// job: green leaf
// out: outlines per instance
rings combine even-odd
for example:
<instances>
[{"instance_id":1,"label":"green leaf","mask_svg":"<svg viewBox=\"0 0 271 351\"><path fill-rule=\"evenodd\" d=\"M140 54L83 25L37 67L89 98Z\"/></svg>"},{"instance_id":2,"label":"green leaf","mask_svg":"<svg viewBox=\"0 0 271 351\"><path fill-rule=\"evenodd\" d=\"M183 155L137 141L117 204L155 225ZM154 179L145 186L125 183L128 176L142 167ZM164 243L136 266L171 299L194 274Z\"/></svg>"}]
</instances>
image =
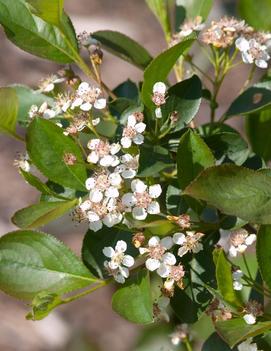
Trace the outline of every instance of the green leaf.
<instances>
[{"instance_id":1,"label":"green leaf","mask_svg":"<svg viewBox=\"0 0 271 351\"><path fill-rule=\"evenodd\" d=\"M247 23L254 27L255 29L262 30L270 31L271 29L271 21L270 16L266 16L267 13L270 13L271 9L271 4L270 0L261 0L260 6L258 6L258 3L253 0L240 0L239 3L239 12L241 16L241 17L245 19Z\"/></svg>"},{"instance_id":2,"label":"green leaf","mask_svg":"<svg viewBox=\"0 0 271 351\"><path fill-rule=\"evenodd\" d=\"M61 185L85 191L85 181L87 176L83 158L80 149L71 138L64 135L62 129L51 122L37 117L29 126L27 136L27 150L30 157L33 162L42 173L51 180L61 184ZM63 158L67 153L71 153L76 157L76 161L74 165L68 165L64 162Z\"/></svg>"},{"instance_id":3,"label":"green leaf","mask_svg":"<svg viewBox=\"0 0 271 351\"><path fill-rule=\"evenodd\" d=\"M16 133L16 124L18 108L18 99L16 94L13 89L9 88L0 88L0 132L10 135L18 139L20 138Z\"/></svg>"},{"instance_id":4,"label":"green leaf","mask_svg":"<svg viewBox=\"0 0 271 351\"><path fill-rule=\"evenodd\" d=\"M135 273L128 279L124 285L117 290L113 296L112 300L112 304L113 310L126 319L131 322L141 324L148 324L153 322L153 307L151 295L149 275L147 269L141 269L139 272Z\"/></svg>"},{"instance_id":5,"label":"green leaf","mask_svg":"<svg viewBox=\"0 0 271 351\"><path fill-rule=\"evenodd\" d=\"M147 5L156 17L160 24L164 32L167 39L168 40L172 39L171 38L171 30L169 14L168 15L167 1L161 0L146 0Z\"/></svg>"},{"instance_id":6,"label":"green leaf","mask_svg":"<svg viewBox=\"0 0 271 351\"><path fill-rule=\"evenodd\" d=\"M269 225L262 225L259 230L258 232L256 246L257 259L258 261L259 267L263 280L265 281L269 288L271 288L271 256L269 248L270 248L271 240L271 226Z\"/></svg>"},{"instance_id":7,"label":"green leaf","mask_svg":"<svg viewBox=\"0 0 271 351\"><path fill-rule=\"evenodd\" d=\"M266 82L261 82L254 85L246 90L232 103L230 107L226 113L226 118L228 119L234 116L243 115L259 111L267 107L271 104L271 81L264 81Z\"/></svg>"},{"instance_id":8,"label":"green leaf","mask_svg":"<svg viewBox=\"0 0 271 351\"><path fill-rule=\"evenodd\" d=\"M26 86L22 85L11 85L10 88L14 89L17 95L19 102L17 118L17 122L22 125L26 125L29 120L29 118L28 113L32 105L37 105L38 107L40 106L45 102L47 102L50 106L53 102L53 99L45 95L33 90Z\"/></svg>"},{"instance_id":9,"label":"green leaf","mask_svg":"<svg viewBox=\"0 0 271 351\"><path fill-rule=\"evenodd\" d=\"M49 2L46 0L26 0L28 3L32 5L35 10L35 14L40 17L47 22L53 24L57 26L59 26L61 23L63 12L63 10L64 0L50 0Z\"/></svg>"},{"instance_id":10,"label":"green leaf","mask_svg":"<svg viewBox=\"0 0 271 351\"><path fill-rule=\"evenodd\" d=\"M214 333L209 336L209 337L204 343L202 347L201 351L230 351L232 350L220 337L217 333ZM234 348L233 351L238 351L237 348Z\"/></svg>"},{"instance_id":11,"label":"green leaf","mask_svg":"<svg viewBox=\"0 0 271 351\"><path fill-rule=\"evenodd\" d=\"M152 60L151 56L146 49L139 44L135 41L124 34L116 31L104 30L93 32L92 37L100 42L105 49L124 60L129 62L139 68L144 70Z\"/></svg>"},{"instance_id":12,"label":"green leaf","mask_svg":"<svg viewBox=\"0 0 271 351\"><path fill-rule=\"evenodd\" d=\"M31 303L31 309L33 310L26 315L26 319L30 320L40 320L44 318L55 308L63 303L62 299L56 294L52 293L44 292L42 292L36 295Z\"/></svg>"},{"instance_id":13,"label":"green leaf","mask_svg":"<svg viewBox=\"0 0 271 351\"><path fill-rule=\"evenodd\" d=\"M0 0L0 22L4 27L7 37L16 45L22 49L37 56L51 60L60 63L70 63L78 60L79 58L77 45L75 42L73 28L68 18L63 17L62 29L52 24L46 22L41 18L31 13L31 6L23 0L14 0L12 1ZM45 5L49 5L47 1Z\"/></svg>"},{"instance_id":14,"label":"green leaf","mask_svg":"<svg viewBox=\"0 0 271 351\"><path fill-rule=\"evenodd\" d=\"M217 285L220 292L224 300L229 304L236 307L241 307L242 303L237 293L233 288L232 270L232 266L228 261L224 252L223 249L214 249L214 259L216 267L216 275Z\"/></svg>"},{"instance_id":15,"label":"green leaf","mask_svg":"<svg viewBox=\"0 0 271 351\"><path fill-rule=\"evenodd\" d=\"M179 187L173 185L169 185L167 189L166 198L166 206L168 213L177 216L187 211L188 207L183 197L181 196L180 195L180 191Z\"/></svg>"},{"instance_id":16,"label":"green leaf","mask_svg":"<svg viewBox=\"0 0 271 351\"><path fill-rule=\"evenodd\" d=\"M159 172L174 165L172 160L167 149L162 147L158 145L149 146L145 145L145 146L141 148L140 152L139 165L138 176L140 177L159 176Z\"/></svg>"},{"instance_id":17,"label":"green leaf","mask_svg":"<svg viewBox=\"0 0 271 351\"><path fill-rule=\"evenodd\" d=\"M84 238L82 249L82 258L84 263L94 275L98 276L99 278L108 277L108 273L104 269L104 261L108 259L103 255L103 248L109 246L114 248L118 240L124 240L127 244L128 249L127 250L128 254L134 256L138 255L138 252L132 244L132 237L133 233L115 227L111 228L104 227L97 232L95 232L88 230Z\"/></svg>"},{"instance_id":18,"label":"green leaf","mask_svg":"<svg viewBox=\"0 0 271 351\"><path fill-rule=\"evenodd\" d=\"M178 131L183 128L187 126L192 120L198 112L200 106L201 100L202 85L200 79L195 75L190 78L180 82L168 89L168 97L165 105L162 105L162 112L163 118L168 118L173 112L177 112L176 117L177 121L172 130L174 132Z\"/></svg>"},{"instance_id":19,"label":"green leaf","mask_svg":"<svg viewBox=\"0 0 271 351\"><path fill-rule=\"evenodd\" d=\"M58 184L51 181L46 181L46 185L49 189L50 192L51 190L51 194L43 193L40 198L41 203L42 202L46 201L47 202L53 202L67 200L71 200L77 198L81 198L85 197L88 193L88 192L85 188L85 191L78 191L74 189L68 188Z\"/></svg>"},{"instance_id":20,"label":"green leaf","mask_svg":"<svg viewBox=\"0 0 271 351\"><path fill-rule=\"evenodd\" d=\"M32 229L40 227L60 217L70 210L71 208L75 207L78 201L77 199L69 201L45 202L41 202L37 204L24 208L16 212L12 218L12 222L18 227L24 229Z\"/></svg>"},{"instance_id":21,"label":"green leaf","mask_svg":"<svg viewBox=\"0 0 271 351\"><path fill-rule=\"evenodd\" d=\"M189 130L181 137L177 155L177 161L178 179L181 189L183 189L195 179L198 174L203 170L214 165L215 161L214 157L212 153L208 147L204 142L200 136L191 130Z\"/></svg>"},{"instance_id":22,"label":"green leaf","mask_svg":"<svg viewBox=\"0 0 271 351\"><path fill-rule=\"evenodd\" d=\"M205 20L206 20L213 5L213 0L188 0L190 1L184 0L179 0L178 3L179 6L183 6L185 8L186 12L186 17L190 19L192 19L196 17L196 16L200 16Z\"/></svg>"},{"instance_id":23,"label":"green leaf","mask_svg":"<svg viewBox=\"0 0 271 351\"><path fill-rule=\"evenodd\" d=\"M248 325L243 319L239 318L235 318L230 320L217 322L215 325L217 332L227 343L232 349L235 346L239 343L247 339L248 338L256 336L266 332L271 329L271 322L267 321L268 322L259 322L253 325Z\"/></svg>"},{"instance_id":24,"label":"green leaf","mask_svg":"<svg viewBox=\"0 0 271 351\"><path fill-rule=\"evenodd\" d=\"M271 160L271 146L270 133L269 133L271 126L271 109L269 109L256 114L252 114L246 117L246 131L253 151L260 156L266 161Z\"/></svg>"},{"instance_id":25,"label":"green leaf","mask_svg":"<svg viewBox=\"0 0 271 351\"><path fill-rule=\"evenodd\" d=\"M155 106L152 101L151 98L154 84L159 81L165 81L170 72L178 58L185 53L187 49L191 46L195 39L187 39L163 52L154 59L149 65L146 69L144 73L144 80L142 88L142 99L145 105L150 109L154 110Z\"/></svg>"},{"instance_id":26,"label":"green leaf","mask_svg":"<svg viewBox=\"0 0 271 351\"><path fill-rule=\"evenodd\" d=\"M60 295L85 287L95 281L95 278L91 275L87 269L69 248L52 236L44 233L31 231L17 231L5 235L0 238L0 289L6 293L21 299L29 300L33 298L42 291L46 291Z\"/></svg>"},{"instance_id":27,"label":"green leaf","mask_svg":"<svg viewBox=\"0 0 271 351\"><path fill-rule=\"evenodd\" d=\"M271 181L270 177L262 173L234 165L220 165L205 170L185 189L184 194L203 200L215 207L225 214L236 216L253 223L264 224L271 224Z\"/></svg>"}]
</instances>

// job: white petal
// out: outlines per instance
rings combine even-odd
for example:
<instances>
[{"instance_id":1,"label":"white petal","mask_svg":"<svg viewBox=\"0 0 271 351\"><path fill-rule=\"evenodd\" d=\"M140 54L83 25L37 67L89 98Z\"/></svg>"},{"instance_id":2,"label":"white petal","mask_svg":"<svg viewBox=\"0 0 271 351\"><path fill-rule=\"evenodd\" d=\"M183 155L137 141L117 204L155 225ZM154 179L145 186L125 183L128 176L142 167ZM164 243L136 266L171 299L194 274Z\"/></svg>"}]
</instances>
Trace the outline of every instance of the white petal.
<instances>
[{"instance_id":1,"label":"white petal","mask_svg":"<svg viewBox=\"0 0 271 351\"><path fill-rule=\"evenodd\" d=\"M92 139L88 142L87 147L91 150L95 150L96 148L99 144L101 140L99 139Z\"/></svg>"},{"instance_id":2,"label":"white petal","mask_svg":"<svg viewBox=\"0 0 271 351\"><path fill-rule=\"evenodd\" d=\"M133 257L129 255L125 255L122 261L122 264L127 267L131 267L134 265L134 261L135 262Z\"/></svg>"},{"instance_id":3,"label":"white petal","mask_svg":"<svg viewBox=\"0 0 271 351\"><path fill-rule=\"evenodd\" d=\"M162 82L156 82L153 87L153 93L156 93L165 94L167 88L165 84Z\"/></svg>"},{"instance_id":4,"label":"white petal","mask_svg":"<svg viewBox=\"0 0 271 351\"><path fill-rule=\"evenodd\" d=\"M104 109L106 106L106 99L102 98L98 99L94 102L94 107L97 109Z\"/></svg>"},{"instance_id":5,"label":"white petal","mask_svg":"<svg viewBox=\"0 0 271 351\"><path fill-rule=\"evenodd\" d=\"M136 117L132 114L133 115L129 115L127 121L127 126L130 127L135 127L135 126L137 122Z\"/></svg>"},{"instance_id":6,"label":"white petal","mask_svg":"<svg viewBox=\"0 0 271 351\"><path fill-rule=\"evenodd\" d=\"M244 39L246 38L241 37L239 38L235 41L235 45L237 49L238 48L241 52L248 51L249 49L249 44L248 40Z\"/></svg>"},{"instance_id":7,"label":"white petal","mask_svg":"<svg viewBox=\"0 0 271 351\"><path fill-rule=\"evenodd\" d=\"M79 205L81 206L79 206L82 211L88 211L91 207L91 202L88 200L84 201L84 202Z\"/></svg>"},{"instance_id":8,"label":"white petal","mask_svg":"<svg viewBox=\"0 0 271 351\"><path fill-rule=\"evenodd\" d=\"M154 247L160 244L160 238L158 236L154 236L150 238L148 242L148 246L150 247Z\"/></svg>"},{"instance_id":9,"label":"white petal","mask_svg":"<svg viewBox=\"0 0 271 351\"><path fill-rule=\"evenodd\" d=\"M233 284L233 289L237 291L241 291L243 287L243 284L242 283L238 281L234 281Z\"/></svg>"},{"instance_id":10,"label":"white petal","mask_svg":"<svg viewBox=\"0 0 271 351\"><path fill-rule=\"evenodd\" d=\"M56 112L55 111L51 109L46 109L43 115L43 117L46 119L50 119L55 117L56 116Z\"/></svg>"},{"instance_id":11,"label":"white petal","mask_svg":"<svg viewBox=\"0 0 271 351\"><path fill-rule=\"evenodd\" d=\"M254 316L251 314L247 314L243 316L243 320L244 319L246 323L251 325L256 323L256 320L255 316Z\"/></svg>"},{"instance_id":12,"label":"white petal","mask_svg":"<svg viewBox=\"0 0 271 351\"><path fill-rule=\"evenodd\" d=\"M80 98L76 98L72 103L71 105L71 109L73 109L80 106L83 102L84 101Z\"/></svg>"},{"instance_id":13,"label":"white petal","mask_svg":"<svg viewBox=\"0 0 271 351\"><path fill-rule=\"evenodd\" d=\"M82 82L79 86L77 90L79 93L85 93L85 92L89 91L90 87L88 83L86 82Z\"/></svg>"},{"instance_id":14,"label":"white petal","mask_svg":"<svg viewBox=\"0 0 271 351\"><path fill-rule=\"evenodd\" d=\"M140 254L142 255L150 251L146 248L144 248L140 247L139 250Z\"/></svg>"},{"instance_id":15,"label":"white petal","mask_svg":"<svg viewBox=\"0 0 271 351\"><path fill-rule=\"evenodd\" d=\"M124 206L131 207L135 205L137 201L135 197L132 193L127 193L123 195L122 199L122 203Z\"/></svg>"},{"instance_id":16,"label":"white petal","mask_svg":"<svg viewBox=\"0 0 271 351\"><path fill-rule=\"evenodd\" d=\"M111 155L115 155L116 154L120 151L121 147L119 143L113 143L112 145L111 143L110 150Z\"/></svg>"},{"instance_id":17,"label":"white petal","mask_svg":"<svg viewBox=\"0 0 271 351\"><path fill-rule=\"evenodd\" d=\"M110 184L114 186L119 186L121 184L122 180L122 179L119 173L114 173L116 172L112 173L109 176Z\"/></svg>"},{"instance_id":18,"label":"white petal","mask_svg":"<svg viewBox=\"0 0 271 351\"><path fill-rule=\"evenodd\" d=\"M157 119L162 118L162 112L160 107L157 107L155 110L155 114L156 118L159 118Z\"/></svg>"},{"instance_id":19,"label":"white petal","mask_svg":"<svg viewBox=\"0 0 271 351\"><path fill-rule=\"evenodd\" d=\"M154 271L160 267L160 263L159 260L150 258L149 257L146 261L146 268L150 271Z\"/></svg>"},{"instance_id":20,"label":"white petal","mask_svg":"<svg viewBox=\"0 0 271 351\"><path fill-rule=\"evenodd\" d=\"M178 255L179 257L183 257L188 251L188 248L185 246L181 247L180 247L178 251Z\"/></svg>"},{"instance_id":21,"label":"white petal","mask_svg":"<svg viewBox=\"0 0 271 351\"><path fill-rule=\"evenodd\" d=\"M242 271L238 269L239 270L234 271L232 274L233 281L234 280L239 280L243 277L243 273Z\"/></svg>"},{"instance_id":22,"label":"white petal","mask_svg":"<svg viewBox=\"0 0 271 351\"><path fill-rule=\"evenodd\" d=\"M138 220L145 220L147 216L147 212L144 208L136 207L134 209L133 207L132 213L133 217Z\"/></svg>"},{"instance_id":23,"label":"white petal","mask_svg":"<svg viewBox=\"0 0 271 351\"><path fill-rule=\"evenodd\" d=\"M115 281L121 284L124 284L125 283L125 279L123 275L119 272L118 273L114 275L114 277Z\"/></svg>"},{"instance_id":24,"label":"white petal","mask_svg":"<svg viewBox=\"0 0 271 351\"><path fill-rule=\"evenodd\" d=\"M127 163L132 161L133 160L133 156L130 154L127 153L121 156L121 162L123 163Z\"/></svg>"},{"instance_id":25,"label":"white petal","mask_svg":"<svg viewBox=\"0 0 271 351\"><path fill-rule=\"evenodd\" d=\"M171 253L168 252L164 254L162 258L164 264L166 264L171 266L175 265L176 261L176 257Z\"/></svg>"},{"instance_id":26,"label":"white petal","mask_svg":"<svg viewBox=\"0 0 271 351\"><path fill-rule=\"evenodd\" d=\"M241 245L239 245L237 249L239 253L244 253L246 251L247 247L247 245L243 244Z\"/></svg>"},{"instance_id":27,"label":"white petal","mask_svg":"<svg viewBox=\"0 0 271 351\"><path fill-rule=\"evenodd\" d=\"M120 272L124 278L128 278L129 276L129 270L125 267L120 266L119 268Z\"/></svg>"},{"instance_id":28,"label":"white petal","mask_svg":"<svg viewBox=\"0 0 271 351\"><path fill-rule=\"evenodd\" d=\"M65 103L64 104L61 109L62 109L63 112L66 112L70 106L72 104L70 103L72 102L68 101Z\"/></svg>"},{"instance_id":29,"label":"white petal","mask_svg":"<svg viewBox=\"0 0 271 351\"><path fill-rule=\"evenodd\" d=\"M98 117L94 119L92 119L92 124L93 126L97 126L100 122L100 118Z\"/></svg>"},{"instance_id":30,"label":"white petal","mask_svg":"<svg viewBox=\"0 0 271 351\"><path fill-rule=\"evenodd\" d=\"M96 164L99 160L99 155L94 151L93 151L88 155L87 160L90 164L91 163Z\"/></svg>"},{"instance_id":31,"label":"white petal","mask_svg":"<svg viewBox=\"0 0 271 351\"><path fill-rule=\"evenodd\" d=\"M125 241L121 240L117 241L115 248L115 251L118 252L122 252L122 253L126 251L127 249L127 243Z\"/></svg>"},{"instance_id":32,"label":"white petal","mask_svg":"<svg viewBox=\"0 0 271 351\"><path fill-rule=\"evenodd\" d=\"M152 203L148 205L147 209L147 213L152 214L159 214L160 212L160 206L158 202L154 201L152 202L150 202Z\"/></svg>"},{"instance_id":33,"label":"white petal","mask_svg":"<svg viewBox=\"0 0 271 351\"><path fill-rule=\"evenodd\" d=\"M102 227L102 221L98 220L100 221L90 222L89 224L89 228L95 232L101 229Z\"/></svg>"},{"instance_id":34,"label":"white petal","mask_svg":"<svg viewBox=\"0 0 271 351\"><path fill-rule=\"evenodd\" d=\"M123 171L121 174L121 176L125 179L132 179L136 176L137 172L135 170L130 169Z\"/></svg>"},{"instance_id":35,"label":"white petal","mask_svg":"<svg viewBox=\"0 0 271 351\"><path fill-rule=\"evenodd\" d=\"M182 245L186 242L186 238L185 234L181 233L175 233L173 236L173 242L178 245Z\"/></svg>"},{"instance_id":36,"label":"white petal","mask_svg":"<svg viewBox=\"0 0 271 351\"><path fill-rule=\"evenodd\" d=\"M85 183L86 189L89 190L93 189L94 188L96 184L96 180L92 177L91 177L87 179Z\"/></svg>"},{"instance_id":37,"label":"white petal","mask_svg":"<svg viewBox=\"0 0 271 351\"><path fill-rule=\"evenodd\" d=\"M110 186L105 192L105 196L108 197L117 198L119 196L119 192L118 189L112 186Z\"/></svg>"},{"instance_id":38,"label":"white petal","mask_svg":"<svg viewBox=\"0 0 271 351\"><path fill-rule=\"evenodd\" d=\"M53 83L49 83L43 90L45 92L50 92L55 89L53 88L55 87Z\"/></svg>"},{"instance_id":39,"label":"white petal","mask_svg":"<svg viewBox=\"0 0 271 351\"><path fill-rule=\"evenodd\" d=\"M162 238L160 242L161 245L168 250L172 248L173 244L173 241L171 237L169 236Z\"/></svg>"},{"instance_id":40,"label":"white petal","mask_svg":"<svg viewBox=\"0 0 271 351\"><path fill-rule=\"evenodd\" d=\"M197 253L201 251L202 249L203 251L203 245L200 243L196 243L194 247L193 248L192 252L195 253Z\"/></svg>"},{"instance_id":41,"label":"white petal","mask_svg":"<svg viewBox=\"0 0 271 351\"><path fill-rule=\"evenodd\" d=\"M242 54L242 58L244 63L252 64L254 60L251 54L246 53L248 52L243 52Z\"/></svg>"},{"instance_id":42,"label":"white petal","mask_svg":"<svg viewBox=\"0 0 271 351\"><path fill-rule=\"evenodd\" d=\"M104 220L102 220L105 225L110 228L117 224L121 222L122 219L122 215L120 214L110 213L106 215L103 219Z\"/></svg>"},{"instance_id":43,"label":"white petal","mask_svg":"<svg viewBox=\"0 0 271 351\"><path fill-rule=\"evenodd\" d=\"M260 60L255 60L255 62L256 66L260 68L265 69L268 67L268 63L264 60L262 59L258 59Z\"/></svg>"},{"instance_id":44,"label":"white petal","mask_svg":"<svg viewBox=\"0 0 271 351\"><path fill-rule=\"evenodd\" d=\"M115 250L111 247L104 247L103 251L102 251L105 256L109 258L112 258L115 254Z\"/></svg>"},{"instance_id":45,"label":"white petal","mask_svg":"<svg viewBox=\"0 0 271 351\"><path fill-rule=\"evenodd\" d=\"M140 134L144 132L146 128L146 124L142 122L139 122L141 123L137 123L135 126L135 129L137 133L141 133Z\"/></svg>"},{"instance_id":46,"label":"white petal","mask_svg":"<svg viewBox=\"0 0 271 351\"><path fill-rule=\"evenodd\" d=\"M255 242L257 238L256 234L250 234L246 239L245 241L246 245L251 245Z\"/></svg>"},{"instance_id":47,"label":"white petal","mask_svg":"<svg viewBox=\"0 0 271 351\"><path fill-rule=\"evenodd\" d=\"M88 220L91 222L96 222L100 220L99 215L92 211L90 211L86 214L88 215Z\"/></svg>"},{"instance_id":48,"label":"white petal","mask_svg":"<svg viewBox=\"0 0 271 351\"><path fill-rule=\"evenodd\" d=\"M81 110L86 112L91 110L92 106L92 104L88 102L81 104L80 108Z\"/></svg>"},{"instance_id":49,"label":"white petal","mask_svg":"<svg viewBox=\"0 0 271 351\"><path fill-rule=\"evenodd\" d=\"M130 148L132 144L132 142L131 138L127 137L122 137L120 143L121 141L121 145L124 147L122 148Z\"/></svg>"},{"instance_id":50,"label":"white petal","mask_svg":"<svg viewBox=\"0 0 271 351\"><path fill-rule=\"evenodd\" d=\"M229 256L232 257L236 257L237 255L237 249L232 245L231 247L230 245L229 252Z\"/></svg>"},{"instance_id":51,"label":"white petal","mask_svg":"<svg viewBox=\"0 0 271 351\"><path fill-rule=\"evenodd\" d=\"M138 134L133 138L133 141L136 145L140 145L144 143L144 136L142 134Z\"/></svg>"},{"instance_id":52,"label":"white petal","mask_svg":"<svg viewBox=\"0 0 271 351\"><path fill-rule=\"evenodd\" d=\"M105 155L107 156L102 157L99 162L100 165L104 167L108 167L112 165L115 159L114 157L110 155Z\"/></svg>"},{"instance_id":53,"label":"white petal","mask_svg":"<svg viewBox=\"0 0 271 351\"><path fill-rule=\"evenodd\" d=\"M89 196L90 201L94 202L95 203L100 203L103 198L103 193L99 190L94 189L90 191Z\"/></svg>"},{"instance_id":54,"label":"white petal","mask_svg":"<svg viewBox=\"0 0 271 351\"><path fill-rule=\"evenodd\" d=\"M162 263L158 269L157 268L157 273L160 277L165 278L167 278L169 275L171 271L169 267L165 264Z\"/></svg>"},{"instance_id":55,"label":"white petal","mask_svg":"<svg viewBox=\"0 0 271 351\"><path fill-rule=\"evenodd\" d=\"M108 264L109 268L111 268L113 270L117 269L118 267L119 269L120 263L116 260L111 260Z\"/></svg>"},{"instance_id":56,"label":"white petal","mask_svg":"<svg viewBox=\"0 0 271 351\"><path fill-rule=\"evenodd\" d=\"M154 184L156 185L151 185L149 188L149 195L153 198L157 198L161 195L162 191L162 189L160 185L161 184Z\"/></svg>"},{"instance_id":57,"label":"white petal","mask_svg":"<svg viewBox=\"0 0 271 351\"><path fill-rule=\"evenodd\" d=\"M142 181L138 179L136 179L131 182L131 188L133 192L138 193L144 193L145 190L146 192L147 186L147 185Z\"/></svg>"}]
</instances>

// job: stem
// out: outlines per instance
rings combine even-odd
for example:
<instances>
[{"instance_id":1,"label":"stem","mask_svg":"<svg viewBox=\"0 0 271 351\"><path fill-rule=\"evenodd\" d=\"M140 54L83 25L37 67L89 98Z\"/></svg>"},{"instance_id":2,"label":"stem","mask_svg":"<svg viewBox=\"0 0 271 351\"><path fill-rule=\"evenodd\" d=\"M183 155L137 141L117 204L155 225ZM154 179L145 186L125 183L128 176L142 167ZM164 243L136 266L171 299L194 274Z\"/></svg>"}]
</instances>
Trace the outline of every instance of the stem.
<instances>
[{"instance_id":1,"label":"stem","mask_svg":"<svg viewBox=\"0 0 271 351\"><path fill-rule=\"evenodd\" d=\"M207 74L199 67L191 60L190 62L189 60L189 63L191 66L197 70L207 79L213 84L214 84L214 82L212 78Z\"/></svg>"},{"instance_id":2,"label":"stem","mask_svg":"<svg viewBox=\"0 0 271 351\"><path fill-rule=\"evenodd\" d=\"M239 93L239 95L246 89L252 80L255 72L256 70L256 65L253 64L249 72L249 73L248 77Z\"/></svg>"},{"instance_id":3,"label":"stem","mask_svg":"<svg viewBox=\"0 0 271 351\"><path fill-rule=\"evenodd\" d=\"M186 337L183 341L183 342L185 346L187 351L193 351L192 347L189 341L188 337Z\"/></svg>"},{"instance_id":4,"label":"stem","mask_svg":"<svg viewBox=\"0 0 271 351\"><path fill-rule=\"evenodd\" d=\"M254 280L252 276L251 272L249 268L248 263L244 252L242 255L242 256L244 263L249 277L253 282Z\"/></svg>"}]
</instances>

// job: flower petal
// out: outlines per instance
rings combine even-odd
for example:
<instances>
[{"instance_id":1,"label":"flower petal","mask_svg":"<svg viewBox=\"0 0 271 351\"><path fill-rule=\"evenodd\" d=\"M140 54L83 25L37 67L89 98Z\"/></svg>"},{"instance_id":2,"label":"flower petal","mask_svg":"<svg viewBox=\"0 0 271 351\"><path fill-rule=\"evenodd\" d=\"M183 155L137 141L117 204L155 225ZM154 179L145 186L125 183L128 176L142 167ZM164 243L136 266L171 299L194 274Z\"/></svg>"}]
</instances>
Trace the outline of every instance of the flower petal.
<instances>
[{"instance_id":1,"label":"flower petal","mask_svg":"<svg viewBox=\"0 0 271 351\"><path fill-rule=\"evenodd\" d=\"M133 257L130 255L125 255L122 261L122 264L127 267L131 267L133 266L135 262Z\"/></svg>"},{"instance_id":2,"label":"flower petal","mask_svg":"<svg viewBox=\"0 0 271 351\"><path fill-rule=\"evenodd\" d=\"M142 193L147 190L147 185L142 181L138 179L136 179L131 182L131 188L133 192L138 193Z\"/></svg>"},{"instance_id":3,"label":"flower petal","mask_svg":"<svg viewBox=\"0 0 271 351\"><path fill-rule=\"evenodd\" d=\"M147 211L143 208L138 207L134 207L132 211L132 214L135 219L140 220L145 220L147 216Z\"/></svg>"},{"instance_id":4,"label":"flower petal","mask_svg":"<svg viewBox=\"0 0 271 351\"><path fill-rule=\"evenodd\" d=\"M163 82L156 82L153 87L153 93L165 94L166 92L167 87L166 86Z\"/></svg>"},{"instance_id":5,"label":"flower petal","mask_svg":"<svg viewBox=\"0 0 271 351\"><path fill-rule=\"evenodd\" d=\"M115 251L118 252L122 252L122 253L126 251L127 249L127 243L125 241L121 240L117 241L115 248Z\"/></svg>"},{"instance_id":6,"label":"flower petal","mask_svg":"<svg viewBox=\"0 0 271 351\"><path fill-rule=\"evenodd\" d=\"M256 317L254 315L250 314L245 314L243 317L243 318L247 324L251 325L256 323Z\"/></svg>"},{"instance_id":7,"label":"flower petal","mask_svg":"<svg viewBox=\"0 0 271 351\"><path fill-rule=\"evenodd\" d=\"M168 252L164 254L162 258L164 264L170 265L171 266L175 265L176 261L176 258L172 253Z\"/></svg>"},{"instance_id":8,"label":"flower petal","mask_svg":"<svg viewBox=\"0 0 271 351\"><path fill-rule=\"evenodd\" d=\"M115 255L115 250L111 247L104 247L102 253L103 251L103 253L106 257L111 258Z\"/></svg>"},{"instance_id":9,"label":"flower petal","mask_svg":"<svg viewBox=\"0 0 271 351\"><path fill-rule=\"evenodd\" d=\"M154 271L160 267L160 263L159 260L150 258L149 257L146 261L146 268L150 271Z\"/></svg>"},{"instance_id":10,"label":"flower petal","mask_svg":"<svg viewBox=\"0 0 271 351\"><path fill-rule=\"evenodd\" d=\"M151 185L149 188L149 195L153 198L157 198L161 195L162 191L161 185L159 184L154 184L156 185Z\"/></svg>"},{"instance_id":11,"label":"flower petal","mask_svg":"<svg viewBox=\"0 0 271 351\"><path fill-rule=\"evenodd\" d=\"M171 249L173 245L173 241L171 237L169 236L162 238L160 242L161 246L167 249L167 250Z\"/></svg>"},{"instance_id":12,"label":"flower petal","mask_svg":"<svg viewBox=\"0 0 271 351\"><path fill-rule=\"evenodd\" d=\"M150 247L154 247L160 244L160 238L158 236L154 236L150 238L148 242L148 246Z\"/></svg>"},{"instance_id":13,"label":"flower petal","mask_svg":"<svg viewBox=\"0 0 271 351\"><path fill-rule=\"evenodd\" d=\"M94 107L97 109L104 109L106 106L106 99L102 98L98 99L94 102Z\"/></svg>"},{"instance_id":14,"label":"flower petal","mask_svg":"<svg viewBox=\"0 0 271 351\"><path fill-rule=\"evenodd\" d=\"M152 203L148 205L147 212L150 214L159 214L160 212L160 206L158 202L156 201L152 201L154 202L150 202Z\"/></svg>"},{"instance_id":15,"label":"flower petal","mask_svg":"<svg viewBox=\"0 0 271 351\"><path fill-rule=\"evenodd\" d=\"M102 230L103 223L102 225L102 221L98 220L98 221L89 222L89 228L95 232L100 230L101 228Z\"/></svg>"},{"instance_id":16,"label":"flower petal","mask_svg":"<svg viewBox=\"0 0 271 351\"><path fill-rule=\"evenodd\" d=\"M157 270L157 274L161 277L163 278L167 278L169 275L171 271L169 267L170 266L168 266L165 264L163 262Z\"/></svg>"},{"instance_id":17,"label":"flower petal","mask_svg":"<svg viewBox=\"0 0 271 351\"><path fill-rule=\"evenodd\" d=\"M186 241L186 237L184 233L175 233L173 236L173 242L178 245L183 245Z\"/></svg>"}]
</instances>

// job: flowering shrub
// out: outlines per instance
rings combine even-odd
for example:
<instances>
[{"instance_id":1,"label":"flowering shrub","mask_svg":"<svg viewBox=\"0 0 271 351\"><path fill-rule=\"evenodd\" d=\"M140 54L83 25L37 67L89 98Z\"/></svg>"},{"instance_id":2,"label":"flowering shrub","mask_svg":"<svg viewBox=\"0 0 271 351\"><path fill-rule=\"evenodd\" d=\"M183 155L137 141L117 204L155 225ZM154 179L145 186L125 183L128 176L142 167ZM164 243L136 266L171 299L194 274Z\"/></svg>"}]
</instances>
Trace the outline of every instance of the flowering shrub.
<instances>
[{"instance_id":1,"label":"flowering shrub","mask_svg":"<svg viewBox=\"0 0 271 351\"><path fill-rule=\"evenodd\" d=\"M260 347L270 351L265 335L271 328L268 300L271 296L270 248L271 244L271 173L267 165L271 158L269 143L271 84L268 68L271 33L258 31L243 20L225 17L207 24L206 20L213 1L178 1L172 7L164 0L146 0L163 28L168 47L154 59L139 43L121 33L107 30L76 35L69 19L63 10L63 1L0 0L0 21L9 39L20 48L37 56L67 65L60 71L42 80L36 90L19 85L0 88L0 130L25 143L27 151L14 162L24 180L41 193L40 201L15 213L11 221L21 229L0 238L0 287L4 292L32 304L27 319L40 320L58 306L73 301L109 284L116 283L112 301L113 310L129 321L140 324L169 322L172 330L170 337L173 345L183 344L190 351L194 342L192 328L201 320L212 321L212 333L202 346L202 350L256 350ZM75 222L85 222L89 226L82 247L82 261L61 242L50 235L35 230L69 212ZM104 49L145 71L138 85L128 80L111 91L101 78ZM219 115L217 98L225 77L235 66L250 65L250 73L240 93L223 114ZM245 116L250 146L227 121L234 116ZM191 50L192 46L204 53L212 67L212 75L199 67ZM210 122L201 126L195 119L203 100L210 104ZM262 76L259 83L251 84L257 66ZM171 84L168 78L173 69L178 82ZM74 66L79 67L86 78L75 73ZM174 14L178 31L174 31L171 20ZM24 131L19 135L15 129L18 123ZM79 54L88 53L86 61ZM254 252L255 243L257 263Z\"/></svg>"}]
</instances>

